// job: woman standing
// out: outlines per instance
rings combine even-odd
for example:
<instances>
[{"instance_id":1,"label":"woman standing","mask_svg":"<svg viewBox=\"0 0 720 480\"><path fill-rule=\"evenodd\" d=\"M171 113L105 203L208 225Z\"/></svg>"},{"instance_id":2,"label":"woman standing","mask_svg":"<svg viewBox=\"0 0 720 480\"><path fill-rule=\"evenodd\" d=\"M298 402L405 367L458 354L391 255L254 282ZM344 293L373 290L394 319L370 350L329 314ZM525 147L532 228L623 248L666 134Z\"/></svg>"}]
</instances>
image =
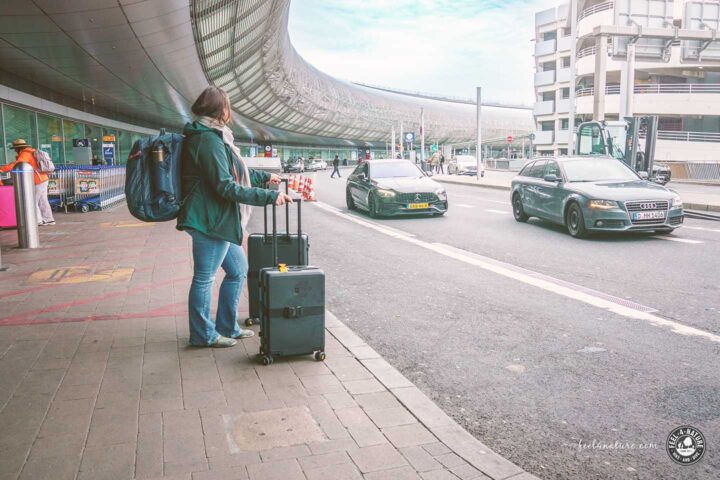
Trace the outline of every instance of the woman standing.
<instances>
[{"instance_id":1,"label":"woman standing","mask_svg":"<svg viewBox=\"0 0 720 480\"><path fill-rule=\"evenodd\" d=\"M251 205L260 206L274 203L279 206L293 200L283 193L264 188L269 184L278 185L281 180L278 175L248 169L241 158L238 148L234 145L232 131L228 125L231 120L231 110L228 95L217 87L207 87L191 107L197 121L185 124L182 161L182 188L185 198L178 216L177 228L188 232L192 238L194 270L189 296L189 312L190 344L194 346L231 347L237 343L236 339L252 336L254 331L239 329L237 314L243 283L249 266L242 246L243 233L251 214ZM216 319L214 324L211 319L212 290L216 273L221 266L226 274L220 289Z\"/></svg>"}]
</instances>

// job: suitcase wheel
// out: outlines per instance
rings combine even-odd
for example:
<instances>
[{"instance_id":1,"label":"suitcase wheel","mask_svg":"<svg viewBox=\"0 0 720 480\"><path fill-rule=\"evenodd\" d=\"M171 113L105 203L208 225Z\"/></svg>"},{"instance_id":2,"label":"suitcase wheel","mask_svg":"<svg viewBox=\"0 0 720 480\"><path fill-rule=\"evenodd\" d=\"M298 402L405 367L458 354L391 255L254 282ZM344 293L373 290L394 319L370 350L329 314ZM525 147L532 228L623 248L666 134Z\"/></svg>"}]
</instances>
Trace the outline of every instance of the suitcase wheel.
<instances>
[{"instance_id":1,"label":"suitcase wheel","mask_svg":"<svg viewBox=\"0 0 720 480\"><path fill-rule=\"evenodd\" d=\"M247 318L245 322L245 325L249 327L255 325L253 324L260 323L254 318Z\"/></svg>"},{"instance_id":2,"label":"suitcase wheel","mask_svg":"<svg viewBox=\"0 0 720 480\"><path fill-rule=\"evenodd\" d=\"M262 364L266 366L271 365L273 362L273 357L268 355L269 356L263 356L262 359Z\"/></svg>"},{"instance_id":3,"label":"suitcase wheel","mask_svg":"<svg viewBox=\"0 0 720 480\"><path fill-rule=\"evenodd\" d=\"M314 357L316 361L323 361L326 359L326 355L325 352L320 351L316 351L318 352L315 352Z\"/></svg>"}]
</instances>

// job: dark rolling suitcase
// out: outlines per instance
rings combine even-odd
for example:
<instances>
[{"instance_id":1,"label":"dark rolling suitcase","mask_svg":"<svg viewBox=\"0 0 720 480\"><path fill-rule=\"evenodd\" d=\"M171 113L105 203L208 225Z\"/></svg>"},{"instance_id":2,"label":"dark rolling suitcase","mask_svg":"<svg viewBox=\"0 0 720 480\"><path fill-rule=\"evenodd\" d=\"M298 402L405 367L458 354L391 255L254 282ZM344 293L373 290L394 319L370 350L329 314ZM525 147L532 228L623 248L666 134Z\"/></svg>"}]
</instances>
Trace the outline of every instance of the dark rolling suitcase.
<instances>
[{"instance_id":1,"label":"dark rolling suitcase","mask_svg":"<svg viewBox=\"0 0 720 480\"><path fill-rule=\"evenodd\" d=\"M286 232L278 236L278 262L274 263L272 255L272 239L268 231L267 218L267 207L264 208L264 233L251 234L248 239L248 270L247 277L249 308L249 315L245 322L248 327L259 322L260 315L259 300L259 273L262 268L276 266L279 262L288 265L309 265L309 240L307 235L291 234L289 227L289 205L286 205ZM287 179L283 179L286 186L286 194L288 191Z\"/></svg>"},{"instance_id":2,"label":"dark rolling suitcase","mask_svg":"<svg viewBox=\"0 0 720 480\"><path fill-rule=\"evenodd\" d=\"M274 356L313 354L317 361L325 360L325 273L318 268L310 266L287 266L273 262L278 266L261 269L260 274L260 352L262 363L266 365L272 364ZM272 252L273 260L277 258L276 208L273 204L273 219ZM298 201L298 236L301 237L301 201Z\"/></svg>"}]
</instances>

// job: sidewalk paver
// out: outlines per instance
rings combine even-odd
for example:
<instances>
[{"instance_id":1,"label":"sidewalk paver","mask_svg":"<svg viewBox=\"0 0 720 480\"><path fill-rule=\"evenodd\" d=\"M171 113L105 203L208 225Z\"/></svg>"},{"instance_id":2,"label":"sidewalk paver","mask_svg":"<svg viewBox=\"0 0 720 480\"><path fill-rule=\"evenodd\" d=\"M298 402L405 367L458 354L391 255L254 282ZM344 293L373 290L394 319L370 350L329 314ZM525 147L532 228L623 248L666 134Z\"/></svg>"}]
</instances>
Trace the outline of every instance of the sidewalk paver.
<instances>
[{"instance_id":1,"label":"sidewalk paver","mask_svg":"<svg viewBox=\"0 0 720 480\"><path fill-rule=\"evenodd\" d=\"M266 367L257 363L258 337L248 338L231 349L200 349L188 347L186 301L191 273L190 238L175 231L173 223L139 225L122 209L88 214L58 214L56 227L41 229L42 250L14 250L15 231L0 231L4 263L12 267L0 277L0 480L35 479L105 479L250 480L435 479L516 478L523 470L493 453L458 426L408 380L329 312L327 316L327 360L321 364L308 357L281 359ZM127 275L98 275L110 271L131 272Z\"/></svg>"}]
</instances>

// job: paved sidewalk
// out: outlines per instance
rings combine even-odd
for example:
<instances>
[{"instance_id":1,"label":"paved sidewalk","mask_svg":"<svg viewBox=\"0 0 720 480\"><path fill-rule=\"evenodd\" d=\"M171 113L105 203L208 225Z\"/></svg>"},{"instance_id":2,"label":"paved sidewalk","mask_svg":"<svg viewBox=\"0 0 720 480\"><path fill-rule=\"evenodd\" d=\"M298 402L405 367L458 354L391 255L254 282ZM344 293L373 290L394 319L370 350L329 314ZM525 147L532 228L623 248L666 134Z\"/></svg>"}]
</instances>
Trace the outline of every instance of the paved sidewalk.
<instances>
[{"instance_id":1,"label":"paved sidewalk","mask_svg":"<svg viewBox=\"0 0 720 480\"><path fill-rule=\"evenodd\" d=\"M186 297L191 274L190 237L174 230L174 223L140 224L121 207L112 212L57 215L58 226L41 229L42 249L30 251L15 250L16 232L1 230L2 260L10 269L0 274L0 480L31 479L111 480L161 478L178 480L243 479L260 480L425 479L503 479L526 480L535 478L483 446L328 311L326 360L323 364L306 357L279 359L269 368L257 364L258 336L229 349L197 349L187 347Z\"/></svg>"},{"instance_id":2,"label":"paved sidewalk","mask_svg":"<svg viewBox=\"0 0 720 480\"><path fill-rule=\"evenodd\" d=\"M720 185L705 185L677 182L671 182L666 186L678 192L682 198L686 209L713 212L720 212ZM504 190L510 190L512 179L516 176L517 172L497 171L486 171L485 177L479 179L469 176L443 175L434 175L432 178L439 182L444 183L457 184Z\"/></svg>"}]
</instances>

